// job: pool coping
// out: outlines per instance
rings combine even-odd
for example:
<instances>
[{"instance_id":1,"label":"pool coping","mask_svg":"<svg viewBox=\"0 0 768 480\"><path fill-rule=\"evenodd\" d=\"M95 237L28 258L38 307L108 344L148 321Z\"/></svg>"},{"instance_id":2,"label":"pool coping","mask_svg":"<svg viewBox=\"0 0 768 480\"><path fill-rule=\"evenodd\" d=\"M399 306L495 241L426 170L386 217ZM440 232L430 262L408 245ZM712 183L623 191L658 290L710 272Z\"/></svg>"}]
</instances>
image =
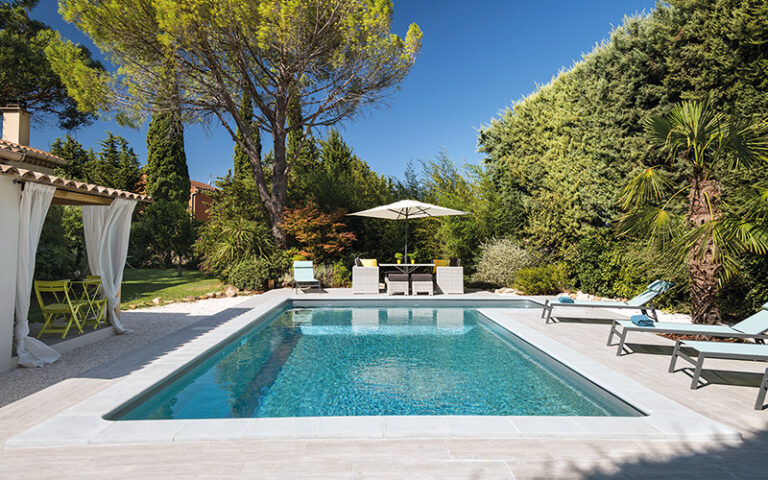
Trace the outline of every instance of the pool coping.
<instances>
[{"instance_id":1,"label":"pool coping","mask_svg":"<svg viewBox=\"0 0 768 480\"><path fill-rule=\"evenodd\" d=\"M494 297L475 297L383 298L379 296L341 296L309 299L305 296L291 295L271 299L228 321L155 360L103 390L41 423L8 439L5 447L14 448L66 446L97 444L121 444L213 441L217 440L355 438L373 439L418 438L565 438L712 441L741 439L741 434L662 395L514 320L514 309L482 308L481 303L513 299ZM385 303L407 306L435 302L442 304L475 302L483 315L597 385L645 413L643 417L463 416L377 416L266 418L186 420L132 420L110 421L103 417L200 357L235 338L251 327L254 322L289 304L301 306L320 303L328 305L371 305ZM535 299L521 297L516 299L539 304Z\"/></svg>"}]
</instances>

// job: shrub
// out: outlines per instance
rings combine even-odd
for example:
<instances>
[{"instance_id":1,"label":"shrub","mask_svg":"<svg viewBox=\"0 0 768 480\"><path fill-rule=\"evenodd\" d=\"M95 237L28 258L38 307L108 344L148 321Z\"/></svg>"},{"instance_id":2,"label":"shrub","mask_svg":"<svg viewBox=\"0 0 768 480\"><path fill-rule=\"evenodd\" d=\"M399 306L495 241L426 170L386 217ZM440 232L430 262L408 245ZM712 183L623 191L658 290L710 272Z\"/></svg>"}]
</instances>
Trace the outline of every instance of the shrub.
<instances>
[{"instance_id":1,"label":"shrub","mask_svg":"<svg viewBox=\"0 0 768 480\"><path fill-rule=\"evenodd\" d=\"M513 284L519 270L533 265L534 259L530 253L510 238L496 238L480 245L480 253L476 264L477 272L474 277L473 281L486 283L502 287L509 286Z\"/></svg>"},{"instance_id":2,"label":"shrub","mask_svg":"<svg viewBox=\"0 0 768 480\"><path fill-rule=\"evenodd\" d=\"M56 280L66 278L71 278L73 275L73 266L75 262L75 256L65 245L43 244L41 243L38 248L36 256L35 273L35 280Z\"/></svg>"},{"instance_id":3,"label":"shrub","mask_svg":"<svg viewBox=\"0 0 768 480\"><path fill-rule=\"evenodd\" d=\"M346 287L350 286L351 282L351 273L348 267L343 261L339 260L334 265L334 269L333 286Z\"/></svg>"},{"instance_id":4,"label":"shrub","mask_svg":"<svg viewBox=\"0 0 768 480\"><path fill-rule=\"evenodd\" d=\"M289 253L283 250L276 250L269 256L269 278L275 280L279 280L285 276L291 274L292 258Z\"/></svg>"},{"instance_id":5,"label":"shrub","mask_svg":"<svg viewBox=\"0 0 768 480\"><path fill-rule=\"evenodd\" d=\"M246 289L250 290L257 289L263 289L267 281L270 277L270 270L272 265L269 259L262 257L250 257L231 268L228 278L229 283L240 289Z\"/></svg>"},{"instance_id":6,"label":"shrub","mask_svg":"<svg viewBox=\"0 0 768 480\"><path fill-rule=\"evenodd\" d=\"M341 260L330 265L326 264L318 265L315 269L315 276L321 283L323 287L345 287L349 286L351 278L351 273L348 267Z\"/></svg>"},{"instance_id":7,"label":"shrub","mask_svg":"<svg viewBox=\"0 0 768 480\"><path fill-rule=\"evenodd\" d=\"M562 292L568 286L568 281L565 264L550 264L540 266L523 268L518 271L516 279L514 283L515 288L528 295L550 295Z\"/></svg>"}]
</instances>

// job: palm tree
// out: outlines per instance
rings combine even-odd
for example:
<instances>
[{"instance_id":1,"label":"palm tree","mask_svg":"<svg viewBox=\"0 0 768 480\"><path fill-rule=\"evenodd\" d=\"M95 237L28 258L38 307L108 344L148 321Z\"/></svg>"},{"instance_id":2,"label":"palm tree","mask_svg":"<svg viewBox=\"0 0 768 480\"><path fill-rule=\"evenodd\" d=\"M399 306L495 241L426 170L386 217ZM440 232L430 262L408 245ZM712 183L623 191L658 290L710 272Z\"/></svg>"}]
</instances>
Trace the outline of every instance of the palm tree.
<instances>
[{"instance_id":1,"label":"palm tree","mask_svg":"<svg viewBox=\"0 0 768 480\"><path fill-rule=\"evenodd\" d=\"M768 253L768 237L765 222L754 213L764 211L759 208L744 209L745 202L729 204L723 200L723 186L715 173L753 167L768 160L768 122L755 122L731 119L711 109L704 102L686 101L676 105L668 116L651 117L644 125L652 146L656 147L664 160L661 165L646 168L626 186L621 201L625 214L621 223L624 233L644 233L669 257L686 261L690 284L692 320L696 323L716 323L721 321L716 301L717 286L737 273L738 256L745 251ZM750 189L755 200L749 204L760 204L762 189ZM687 200L682 196L687 191Z\"/></svg>"}]
</instances>

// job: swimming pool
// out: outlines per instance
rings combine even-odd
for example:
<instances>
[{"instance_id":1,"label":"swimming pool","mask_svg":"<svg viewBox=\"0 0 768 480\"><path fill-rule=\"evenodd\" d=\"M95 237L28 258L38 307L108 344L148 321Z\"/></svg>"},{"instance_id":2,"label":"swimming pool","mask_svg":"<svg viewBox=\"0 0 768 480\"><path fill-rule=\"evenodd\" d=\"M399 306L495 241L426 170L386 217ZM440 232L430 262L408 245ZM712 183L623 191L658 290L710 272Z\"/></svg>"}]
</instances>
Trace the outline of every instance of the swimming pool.
<instances>
[{"instance_id":1,"label":"swimming pool","mask_svg":"<svg viewBox=\"0 0 768 480\"><path fill-rule=\"evenodd\" d=\"M123 420L433 415L516 416L642 416L640 412L480 314L476 308L443 302L438 307L422 301L419 306L336 306L300 307L289 305L256 323L247 331L106 416L109 420ZM504 304L504 308L528 306Z\"/></svg>"}]
</instances>

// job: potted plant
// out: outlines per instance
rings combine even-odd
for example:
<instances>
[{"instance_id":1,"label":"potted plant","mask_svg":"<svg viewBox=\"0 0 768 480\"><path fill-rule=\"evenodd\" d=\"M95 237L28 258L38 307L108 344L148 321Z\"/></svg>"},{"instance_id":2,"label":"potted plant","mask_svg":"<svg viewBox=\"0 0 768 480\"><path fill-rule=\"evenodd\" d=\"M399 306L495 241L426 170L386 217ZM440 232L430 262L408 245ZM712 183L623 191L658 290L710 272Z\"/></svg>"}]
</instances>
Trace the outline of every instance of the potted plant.
<instances>
[{"instance_id":1,"label":"potted plant","mask_svg":"<svg viewBox=\"0 0 768 480\"><path fill-rule=\"evenodd\" d=\"M415 253L409 253L408 256L409 259L411 264L415 264Z\"/></svg>"},{"instance_id":2,"label":"potted plant","mask_svg":"<svg viewBox=\"0 0 768 480\"><path fill-rule=\"evenodd\" d=\"M399 253L395 253L394 258L395 256L396 262L397 264L401 264L403 259L403 254L398 252Z\"/></svg>"}]
</instances>

